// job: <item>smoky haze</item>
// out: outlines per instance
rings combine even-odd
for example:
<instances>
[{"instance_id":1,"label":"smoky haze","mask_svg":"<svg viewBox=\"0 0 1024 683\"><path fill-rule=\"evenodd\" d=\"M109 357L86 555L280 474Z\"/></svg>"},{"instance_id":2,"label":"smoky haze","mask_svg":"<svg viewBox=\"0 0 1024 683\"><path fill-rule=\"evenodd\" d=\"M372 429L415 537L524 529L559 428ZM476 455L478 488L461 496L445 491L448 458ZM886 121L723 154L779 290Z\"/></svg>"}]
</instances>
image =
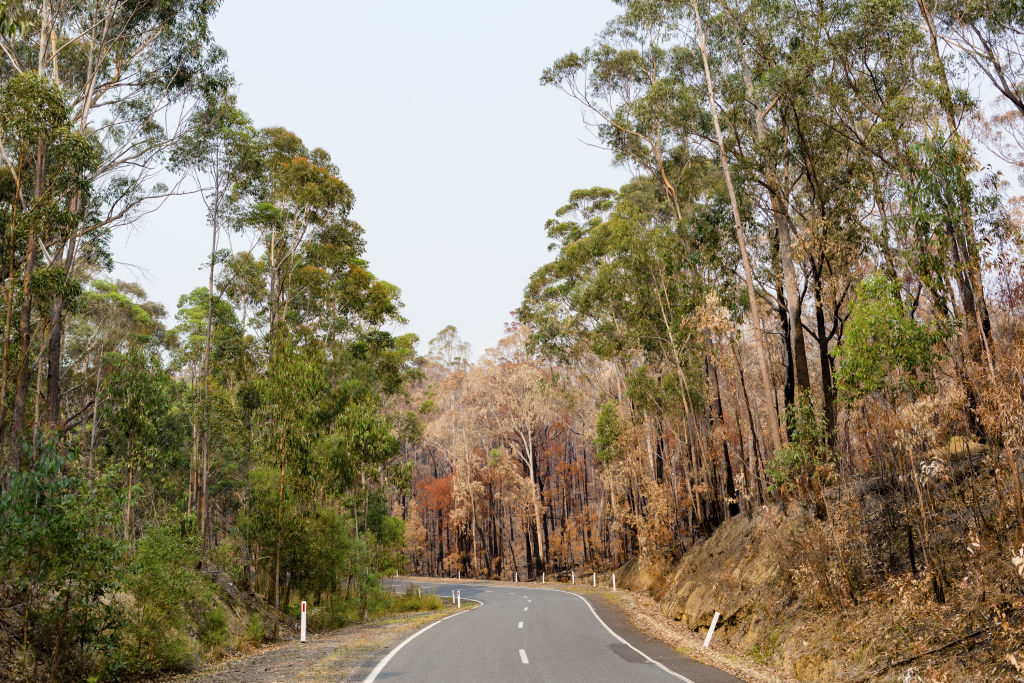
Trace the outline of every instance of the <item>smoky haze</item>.
<instances>
[{"instance_id":1,"label":"smoky haze","mask_svg":"<svg viewBox=\"0 0 1024 683\"><path fill-rule=\"evenodd\" d=\"M585 46L614 14L615 4L601 0L531 0L515 3L485 3L474 0L396 3L298 0L284 5L266 0L226 0L214 25L216 41L226 48L239 83L239 102L259 126L283 125L300 135L307 146L327 149L357 196L353 217L366 230L367 255L374 274L401 287L408 325L395 332L415 332L424 343L447 324L455 324L476 355L499 340L531 272L547 260L545 222L576 187L617 186L629 178L625 170L610 167L608 151L597 148L583 125L579 106L559 91L538 85L541 71L564 53ZM114 235L115 277L137 280L174 315L178 296L206 283L201 264L208 260L209 234L200 198L177 197L133 230ZM234 236L235 248L249 248Z\"/></svg>"}]
</instances>

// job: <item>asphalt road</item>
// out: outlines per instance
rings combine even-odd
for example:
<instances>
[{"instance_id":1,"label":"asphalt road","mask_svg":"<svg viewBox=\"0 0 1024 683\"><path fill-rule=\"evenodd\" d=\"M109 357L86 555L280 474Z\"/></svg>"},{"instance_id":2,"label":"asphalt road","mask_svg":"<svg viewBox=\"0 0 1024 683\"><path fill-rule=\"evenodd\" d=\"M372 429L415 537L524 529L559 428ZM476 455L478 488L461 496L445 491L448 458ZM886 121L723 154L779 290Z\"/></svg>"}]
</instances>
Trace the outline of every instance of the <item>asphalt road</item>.
<instances>
[{"instance_id":1,"label":"asphalt road","mask_svg":"<svg viewBox=\"0 0 1024 683\"><path fill-rule=\"evenodd\" d=\"M416 582L424 591L449 596L452 589L461 590L462 600L480 600L478 608L453 615L425 628L390 651L368 673L365 681L404 681L458 683L489 681L615 682L638 681L709 683L738 683L737 678L679 655L668 647L644 637L610 609L577 594L550 589L479 584L422 583Z\"/></svg>"}]
</instances>

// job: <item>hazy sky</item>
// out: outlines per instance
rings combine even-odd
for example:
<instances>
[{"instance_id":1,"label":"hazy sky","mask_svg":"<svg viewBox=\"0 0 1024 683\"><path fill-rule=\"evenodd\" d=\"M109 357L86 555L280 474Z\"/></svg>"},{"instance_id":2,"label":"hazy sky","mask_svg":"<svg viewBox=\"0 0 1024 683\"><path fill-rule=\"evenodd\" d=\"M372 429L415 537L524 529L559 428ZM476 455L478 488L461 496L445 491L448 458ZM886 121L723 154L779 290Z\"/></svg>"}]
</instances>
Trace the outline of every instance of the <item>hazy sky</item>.
<instances>
[{"instance_id":1,"label":"hazy sky","mask_svg":"<svg viewBox=\"0 0 1024 683\"><path fill-rule=\"evenodd\" d=\"M477 355L500 339L530 273L549 258L543 224L574 188L597 185L617 186L627 179L625 170L612 168L608 152L589 145L594 142L582 124L580 106L559 91L538 85L540 72L561 54L587 45L617 10L610 0L522 0L515 2L452 0L383 2L374 0L226 0L214 25L216 40L226 48L240 85L239 101L259 126L281 125L298 133L309 147L325 147L358 197L353 216L365 229L371 270L401 288L408 326L425 343L445 325L454 323ZM173 314L179 294L206 283L201 269L210 245L202 204L195 198L177 198L130 233L117 233L114 243L118 277L137 280Z\"/></svg>"}]
</instances>

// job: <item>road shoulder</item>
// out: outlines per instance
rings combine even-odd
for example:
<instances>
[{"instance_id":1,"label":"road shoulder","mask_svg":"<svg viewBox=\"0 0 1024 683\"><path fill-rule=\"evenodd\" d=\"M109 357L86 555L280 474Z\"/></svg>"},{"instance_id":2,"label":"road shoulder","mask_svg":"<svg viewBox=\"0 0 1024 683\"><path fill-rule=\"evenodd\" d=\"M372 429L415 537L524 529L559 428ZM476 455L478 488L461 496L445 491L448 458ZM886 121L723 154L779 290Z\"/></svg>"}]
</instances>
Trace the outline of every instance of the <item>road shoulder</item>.
<instances>
[{"instance_id":1,"label":"road shoulder","mask_svg":"<svg viewBox=\"0 0 1024 683\"><path fill-rule=\"evenodd\" d=\"M400 614L310 637L307 643L292 642L275 644L258 652L237 657L204 667L193 673L162 679L176 683L225 683L237 681L248 683L276 683L282 681L302 681L306 683L331 683L348 680L362 680L378 659L392 647L417 630L428 624L458 611L450 608L436 611Z\"/></svg>"}]
</instances>

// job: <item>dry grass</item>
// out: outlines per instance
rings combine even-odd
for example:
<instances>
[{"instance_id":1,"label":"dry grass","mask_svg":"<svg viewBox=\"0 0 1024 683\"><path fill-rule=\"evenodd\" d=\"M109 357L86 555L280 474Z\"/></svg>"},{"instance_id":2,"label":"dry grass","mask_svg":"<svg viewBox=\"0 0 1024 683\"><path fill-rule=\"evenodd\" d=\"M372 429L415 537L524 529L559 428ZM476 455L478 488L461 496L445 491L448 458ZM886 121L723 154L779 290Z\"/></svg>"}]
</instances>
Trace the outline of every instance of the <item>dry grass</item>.
<instances>
[{"instance_id":1,"label":"dry grass","mask_svg":"<svg viewBox=\"0 0 1024 683\"><path fill-rule=\"evenodd\" d=\"M393 615L370 623L357 625L310 637L306 644L294 642L276 644L208 666L195 673L164 679L178 683L227 683L233 681L244 681L248 683L273 683L283 681L301 681L309 683L331 683L347 679L359 670L376 652L402 639L426 624L457 610L449 608L431 612Z\"/></svg>"}]
</instances>

